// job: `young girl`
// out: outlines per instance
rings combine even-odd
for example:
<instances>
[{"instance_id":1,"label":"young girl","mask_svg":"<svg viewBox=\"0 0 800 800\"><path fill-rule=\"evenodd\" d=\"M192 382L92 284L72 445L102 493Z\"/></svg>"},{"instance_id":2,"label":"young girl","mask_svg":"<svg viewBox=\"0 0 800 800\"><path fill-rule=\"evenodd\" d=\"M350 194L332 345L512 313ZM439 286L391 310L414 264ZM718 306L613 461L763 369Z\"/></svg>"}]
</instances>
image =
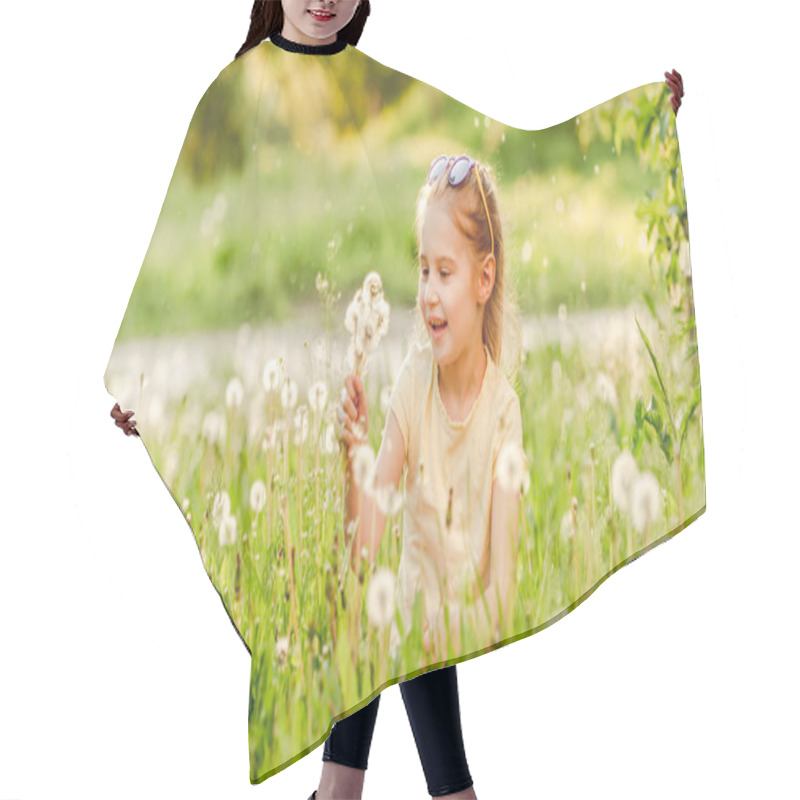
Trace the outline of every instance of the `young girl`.
<instances>
[{"instance_id":1,"label":"young girl","mask_svg":"<svg viewBox=\"0 0 800 800\"><path fill-rule=\"evenodd\" d=\"M498 640L499 617L508 620L515 581L520 484L507 486L498 473L498 462L515 454L522 461L522 429L519 399L500 367L504 317L508 315L502 230L490 168L464 156L435 158L416 204L419 274L415 337L394 384L384 435L375 468L375 486L397 486L406 467L403 549L398 574L398 602L408 631L414 594L421 590L424 603L424 645L438 653L445 636L442 608L445 598L450 602L450 636L459 641L462 615L483 644ZM360 553L363 546L373 561L383 533L385 517L374 493L354 484L352 453L369 427L363 382L355 375L347 375L340 416L344 426L343 441L348 446L346 521L358 520L352 552ZM466 607L456 602L466 594L474 601ZM488 619L480 598L482 589L489 609Z\"/></svg>"},{"instance_id":2,"label":"young girl","mask_svg":"<svg viewBox=\"0 0 800 800\"><path fill-rule=\"evenodd\" d=\"M495 190L488 167L465 155L435 158L418 198L416 223L419 269L415 338L395 380L372 487L358 487L354 481L353 455L368 430L369 418L363 382L354 374L347 375L339 415L346 452L346 523L357 520L352 550L356 561L363 547L371 563L375 559L386 521L375 491L387 485L397 488L405 467L403 546L399 569L397 599L408 634L414 593L421 590L425 609L424 647L432 654L441 654L446 634L460 642L461 616L486 644L499 640L498 619L509 620L515 586L520 485L505 485L498 475L497 462L515 452L522 460L522 429L519 399L499 366L507 304L502 230ZM362 711L361 752L363 769L379 698ZM406 697L406 685L443 680L442 673L455 672L455 665L444 670L433 670L399 686ZM445 631L442 611L445 598L449 606L450 631ZM478 593L482 588L489 610L488 619ZM399 644L396 626L392 626L393 646ZM458 601L467 596L474 602L461 606Z\"/></svg>"}]
</instances>

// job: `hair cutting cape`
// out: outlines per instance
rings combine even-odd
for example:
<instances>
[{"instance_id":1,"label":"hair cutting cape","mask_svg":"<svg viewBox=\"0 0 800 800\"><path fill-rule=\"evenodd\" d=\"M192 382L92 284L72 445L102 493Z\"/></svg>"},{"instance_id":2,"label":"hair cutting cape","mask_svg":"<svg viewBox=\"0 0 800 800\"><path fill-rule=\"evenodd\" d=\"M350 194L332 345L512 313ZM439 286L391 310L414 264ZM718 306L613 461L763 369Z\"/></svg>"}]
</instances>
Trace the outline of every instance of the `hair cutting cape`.
<instances>
[{"instance_id":1,"label":"hair cutting cape","mask_svg":"<svg viewBox=\"0 0 800 800\"><path fill-rule=\"evenodd\" d=\"M142 444L187 522L205 568L252 660L249 707L250 781L258 784L323 744L334 722L360 709L389 685L472 658L536 633L574 609L614 572L686 527L706 510L702 414L686 200L670 91L661 81L638 87L548 129L529 131L503 123L350 47L326 56L289 52L266 40L223 69L197 105L105 373L105 385L124 410L134 409ZM486 210L479 194L471 217L428 217L431 251L421 281L416 205L434 157L467 155L489 168L484 188L496 206L494 327L472 338L481 307L453 304L448 282L464 278L466 246L449 264L436 259L485 232ZM347 374L357 370L366 389L368 426L349 472L336 421ZM395 486L381 486L374 471L392 416L402 434L404 466ZM468 374L483 375L480 391L458 399L440 372L470 354ZM374 536L375 550L351 551L358 532ZM442 335L425 326L428 313L449 322ZM421 328L416 313L424 285L426 306Z\"/></svg>"}]
</instances>

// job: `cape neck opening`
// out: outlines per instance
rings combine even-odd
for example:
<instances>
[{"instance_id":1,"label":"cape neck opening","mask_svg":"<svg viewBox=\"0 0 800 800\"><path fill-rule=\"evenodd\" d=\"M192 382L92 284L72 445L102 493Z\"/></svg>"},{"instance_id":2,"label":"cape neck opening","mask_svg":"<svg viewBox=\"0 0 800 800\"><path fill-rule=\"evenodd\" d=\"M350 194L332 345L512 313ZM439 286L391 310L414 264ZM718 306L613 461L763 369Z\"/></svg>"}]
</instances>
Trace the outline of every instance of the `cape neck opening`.
<instances>
[{"instance_id":1,"label":"cape neck opening","mask_svg":"<svg viewBox=\"0 0 800 800\"><path fill-rule=\"evenodd\" d=\"M319 45L310 45L298 43L287 39L278 32L275 32L269 39L274 45L284 50L291 52L313 55L331 55L343 51L348 45L347 41L343 39L338 39L331 43Z\"/></svg>"}]
</instances>

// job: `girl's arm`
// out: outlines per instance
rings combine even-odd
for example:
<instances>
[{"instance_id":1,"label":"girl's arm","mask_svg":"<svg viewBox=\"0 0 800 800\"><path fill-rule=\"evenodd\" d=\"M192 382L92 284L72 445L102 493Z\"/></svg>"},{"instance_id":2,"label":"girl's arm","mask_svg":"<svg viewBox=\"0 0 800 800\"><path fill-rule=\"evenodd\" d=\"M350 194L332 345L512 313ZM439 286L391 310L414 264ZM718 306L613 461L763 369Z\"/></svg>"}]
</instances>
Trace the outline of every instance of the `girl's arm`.
<instances>
[{"instance_id":1,"label":"girl's arm","mask_svg":"<svg viewBox=\"0 0 800 800\"><path fill-rule=\"evenodd\" d=\"M457 604L448 605L450 641L460 641L461 631L461 618L464 617L466 626L477 633L480 642L491 644L496 640L495 631L498 627L501 609L505 628L501 633L510 632L509 626L516 595L519 531L520 491L508 492L495 480L493 484L491 508L491 555L490 580L484 590L484 598L480 596L470 605L461 607ZM444 653L444 617L440 612L437 632L441 653ZM484 599L488 608L488 618L484 604Z\"/></svg>"},{"instance_id":2,"label":"girl's arm","mask_svg":"<svg viewBox=\"0 0 800 800\"><path fill-rule=\"evenodd\" d=\"M352 568L356 574L362 548L367 547L367 557L371 566L374 562L383 535L385 524L385 514L381 511L372 494L361 490L354 482L352 471L352 460L348 459L346 479L345 520L345 531L352 519L360 517L355 533L355 537L350 551ZM401 431L393 411L387 416L380 450L376 459L375 476L375 484L379 487L390 485L397 491L405 460L405 447Z\"/></svg>"}]
</instances>

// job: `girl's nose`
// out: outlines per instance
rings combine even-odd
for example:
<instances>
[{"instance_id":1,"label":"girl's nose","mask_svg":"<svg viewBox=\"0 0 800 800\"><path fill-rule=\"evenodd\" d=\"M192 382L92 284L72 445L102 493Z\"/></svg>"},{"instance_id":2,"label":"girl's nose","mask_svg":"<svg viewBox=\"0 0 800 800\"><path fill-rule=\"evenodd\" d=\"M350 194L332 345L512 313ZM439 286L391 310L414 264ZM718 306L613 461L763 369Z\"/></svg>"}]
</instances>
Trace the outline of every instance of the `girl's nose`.
<instances>
[{"instance_id":1,"label":"girl's nose","mask_svg":"<svg viewBox=\"0 0 800 800\"><path fill-rule=\"evenodd\" d=\"M425 306L435 306L438 302L438 293L432 288L432 284L429 280L424 290L423 299Z\"/></svg>"}]
</instances>

